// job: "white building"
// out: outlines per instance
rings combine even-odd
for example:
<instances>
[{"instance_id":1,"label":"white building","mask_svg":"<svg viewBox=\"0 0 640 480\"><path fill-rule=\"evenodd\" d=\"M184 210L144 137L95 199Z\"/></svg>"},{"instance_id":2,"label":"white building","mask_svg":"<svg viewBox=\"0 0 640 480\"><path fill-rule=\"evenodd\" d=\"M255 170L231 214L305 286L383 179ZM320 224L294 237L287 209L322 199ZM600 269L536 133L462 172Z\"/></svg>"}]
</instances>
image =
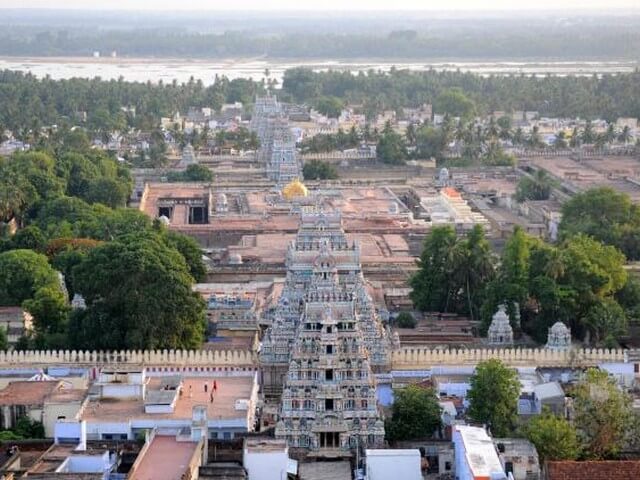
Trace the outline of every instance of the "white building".
<instances>
[{"instance_id":1,"label":"white building","mask_svg":"<svg viewBox=\"0 0 640 480\"><path fill-rule=\"evenodd\" d=\"M421 467L421 457L419 449L366 449L366 480L386 480L395 478L403 480L422 480Z\"/></svg>"},{"instance_id":2,"label":"white building","mask_svg":"<svg viewBox=\"0 0 640 480\"><path fill-rule=\"evenodd\" d=\"M501 462L495 446L491 438L483 428L465 425L458 425L454 427L452 439L455 451L455 468L457 480L505 480L512 479L512 475L508 476Z\"/></svg>"},{"instance_id":3,"label":"white building","mask_svg":"<svg viewBox=\"0 0 640 480\"><path fill-rule=\"evenodd\" d=\"M249 480L280 480L287 479L288 474L297 475L297 462L289 458L288 453L288 448L285 440L280 440L260 438L255 439L246 439L244 444L243 455L243 465L247 472Z\"/></svg>"}]
</instances>

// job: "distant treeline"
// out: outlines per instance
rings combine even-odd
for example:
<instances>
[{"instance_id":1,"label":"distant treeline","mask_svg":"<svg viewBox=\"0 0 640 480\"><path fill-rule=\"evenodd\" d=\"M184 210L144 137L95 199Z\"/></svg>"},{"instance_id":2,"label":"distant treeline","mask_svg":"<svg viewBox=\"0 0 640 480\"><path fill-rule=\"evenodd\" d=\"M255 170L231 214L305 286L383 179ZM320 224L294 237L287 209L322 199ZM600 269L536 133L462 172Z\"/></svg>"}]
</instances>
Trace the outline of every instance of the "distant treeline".
<instances>
[{"instance_id":1,"label":"distant treeline","mask_svg":"<svg viewBox=\"0 0 640 480\"><path fill-rule=\"evenodd\" d=\"M548 116L616 119L623 116L640 117L640 72L599 77L555 77L535 78L523 76L506 76L484 77L468 73L427 71L423 72L393 71L389 73L375 72L354 74L331 71L318 74L304 68L286 71L279 97L284 100L317 105L322 98L335 97L357 107L370 117L384 110L416 106L426 103L434 103L434 111L468 116L500 110L507 111L532 110ZM122 80L76 79L63 80L39 79L32 75L0 70L0 134L4 127L23 137L43 126L62 123L83 124L90 130L100 133L131 127L148 131L158 126L160 118L187 111L189 107L212 107L218 109L223 103L239 101L249 106L257 95L266 91L263 83L245 79L229 80L221 76L211 87L195 80L182 84L162 84L127 82ZM135 114L128 107L135 107Z\"/></svg>"},{"instance_id":2,"label":"distant treeline","mask_svg":"<svg viewBox=\"0 0 640 480\"><path fill-rule=\"evenodd\" d=\"M588 23L555 22L549 25L539 24L529 25L520 20L506 21L495 26L479 23L462 28L453 21L451 29L431 28L427 24L424 31L408 30L389 31L377 33L363 32L356 33L292 32L257 33L250 31L229 31L222 33L207 33L158 29L114 30L97 30L93 32L71 29L36 30L14 26L5 27L0 33L0 55L25 56L86 56L95 51L107 52L115 51L124 56L174 56L217 58L263 56L281 58L350 58L423 59L563 59L568 60L591 59L622 59L637 60L640 49L640 18L633 21L635 17L620 24L611 20Z\"/></svg>"},{"instance_id":3,"label":"distant treeline","mask_svg":"<svg viewBox=\"0 0 640 480\"><path fill-rule=\"evenodd\" d=\"M364 112L369 114L387 109L398 110L404 107L432 103L436 113L452 111L448 104L450 95L442 95L458 90L474 102L471 106L477 114L486 114L498 110L509 112L525 110L538 111L542 116L616 119L620 117L640 117L640 71L627 74L582 77L570 76L550 76L539 78L519 75L483 77L472 73L427 71L423 72L412 72L405 70L395 70L388 73L376 72L354 75L347 72L330 71L318 73L301 68L288 70L284 75L283 90L293 101L302 101L325 96L337 97L350 104L361 105Z\"/></svg>"},{"instance_id":4,"label":"distant treeline","mask_svg":"<svg viewBox=\"0 0 640 480\"><path fill-rule=\"evenodd\" d=\"M118 81L91 80L75 78L66 80L39 79L30 74L5 70L0 72L0 135L4 127L24 137L23 131L33 130L39 127L66 122L73 125L85 122L89 129L96 132L123 130L126 126L148 131L158 126L161 117L168 117L178 112L185 113L189 107L212 107L218 110L224 103L241 102L249 106L258 94L264 92L264 85L250 80L219 78L214 85L205 87L201 81L193 80L183 84L161 84Z\"/></svg>"}]
</instances>

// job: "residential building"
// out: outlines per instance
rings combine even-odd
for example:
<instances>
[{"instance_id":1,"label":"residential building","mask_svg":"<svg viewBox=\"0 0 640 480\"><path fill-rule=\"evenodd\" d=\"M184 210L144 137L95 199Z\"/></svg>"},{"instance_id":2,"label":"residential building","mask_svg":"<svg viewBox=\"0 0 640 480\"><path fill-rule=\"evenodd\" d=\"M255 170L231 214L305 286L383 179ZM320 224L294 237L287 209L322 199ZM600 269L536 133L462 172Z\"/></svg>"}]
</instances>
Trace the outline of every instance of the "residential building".
<instances>
[{"instance_id":1,"label":"residential building","mask_svg":"<svg viewBox=\"0 0 640 480\"><path fill-rule=\"evenodd\" d=\"M484 428L466 425L455 425L453 431L453 440L455 451L455 472L457 480L506 480L510 478L507 474L499 457L498 452L491 438L487 433Z\"/></svg>"},{"instance_id":2,"label":"residential building","mask_svg":"<svg viewBox=\"0 0 640 480\"><path fill-rule=\"evenodd\" d=\"M387 480L393 478L398 478L404 480L422 480L421 465L421 457L419 449L365 449L366 461L366 469L365 480Z\"/></svg>"},{"instance_id":3,"label":"residential building","mask_svg":"<svg viewBox=\"0 0 640 480\"><path fill-rule=\"evenodd\" d=\"M132 439L146 430L155 428L175 435L182 429L191 427L194 408L203 405L207 414L206 427L209 438L232 439L237 434L254 430L258 393L257 374L252 371L214 374L205 372L193 372L190 376L186 374L173 374L158 371L149 376L145 369L128 371L103 370L91 390L90 399L77 417L87 422L87 438L92 439Z\"/></svg>"},{"instance_id":4,"label":"residential building","mask_svg":"<svg viewBox=\"0 0 640 480\"><path fill-rule=\"evenodd\" d=\"M506 473L511 473L514 480L539 480L541 472L537 450L533 444L527 440L522 438L503 438L501 439L494 439L494 443L499 453L499 456L504 466Z\"/></svg>"}]
</instances>

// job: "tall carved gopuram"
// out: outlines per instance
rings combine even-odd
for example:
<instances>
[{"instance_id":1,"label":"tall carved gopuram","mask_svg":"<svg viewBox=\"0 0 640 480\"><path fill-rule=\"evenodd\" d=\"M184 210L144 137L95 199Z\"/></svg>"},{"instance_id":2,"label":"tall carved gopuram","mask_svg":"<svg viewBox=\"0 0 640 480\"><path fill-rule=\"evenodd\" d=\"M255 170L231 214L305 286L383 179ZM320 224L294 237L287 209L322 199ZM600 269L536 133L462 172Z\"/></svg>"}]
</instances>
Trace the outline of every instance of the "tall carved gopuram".
<instances>
[{"instance_id":1,"label":"tall carved gopuram","mask_svg":"<svg viewBox=\"0 0 640 480\"><path fill-rule=\"evenodd\" d=\"M343 230L339 212L325 212L311 208L303 208L297 238L290 244L287 255L287 277L277 310L263 340L260 357L264 394L273 397L281 394L281 405L275 436L288 440L289 446L313 449L348 450L358 445L371 447L380 446L384 438L384 426L377 406L374 372L389 370L391 347L390 335L378 318L361 271L359 246L348 242Z\"/></svg>"}]
</instances>

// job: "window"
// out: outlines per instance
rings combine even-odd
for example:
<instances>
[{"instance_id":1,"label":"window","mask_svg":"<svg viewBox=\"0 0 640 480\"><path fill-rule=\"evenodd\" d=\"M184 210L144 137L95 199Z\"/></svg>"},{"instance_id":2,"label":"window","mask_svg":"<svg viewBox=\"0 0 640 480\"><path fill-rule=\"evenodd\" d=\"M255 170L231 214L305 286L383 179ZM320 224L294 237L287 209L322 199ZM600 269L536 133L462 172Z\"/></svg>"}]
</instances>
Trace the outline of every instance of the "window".
<instances>
[{"instance_id":1,"label":"window","mask_svg":"<svg viewBox=\"0 0 640 480\"><path fill-rule=\"evenodd\" d=\"M344 402L344 408L347 410L352 410L355 408L355 404L354 400L350 399Z\"/></svg>"},{"instance_id":2,"label":"window","mask_svg":"<svg viewBox=\"0 0 640 480\"><path fill-rule=\"evenodd\" d=\"M333 373L333 369L327 369L325 372L325 380L329 381L333 381L334 378Z\"/></svg>"},{"instance_id":3,"label":"window","mask_svg":"<svg viewBox=\"0 0 640 480\"><path fill-rule=\"evenodd\" d=\"M334 409L334 400L332 399L325 399L325 410L328 411L333 411Z\"/></svg>"},{"instance_id":4,"label":"window","mask_svg":"<svg viewBox=\"0 0 640 480\"><path fill-rule=\"evenodd\" d=\"M223 432L223 439L226 440L231 440L232 438L232 433L230 432Z\"/></svg>"},{"instance_id":5,"label":"window","mask_svg":"<svg viewBox=\"0 0 640 480\"><path fill-rule=\"evenodd\" d=\"M171 219L173 208L171 207L159 207L158 213L158 217L162 217L163 216L169 219Z\"/></svg>"},{"instance_id":6,"label":"window","mask_svg":"<svg viewBox=\"0 0 640 480\"><path fill-rule=\"evenodd\" d=\"M368 400L364 399L362 400L361 401L361 408L366 409L368 408Z\"/></svg>"},{"instance_id":7,"label":"window","mask_svg":"<svg viewBox=\"0 0 640 480\"><path fill-rule=\"evenodd\" d=\"M189 208L189 213L188 224L204 224L208 223L208 213L206 207L202 206L195 206Z\"/></svg>"},{"instance_id":8,"label":"window","mask_svg":"<svg viewBox=\"0 0 640 480\"><path fill-rule=\"evenodd\" d=\"M445 471L451 471L452 467L452 465L450 461L445 461Z\"/></svg>"},{"instance_id":9,"label":"window","mask_svg":"<svg viewBox=\"0 0 640 480\"><path fill-rule=\"evenodd\" d=\"M333 345L326 345L326 354L330 354L329 355L333 354Z\"/></svg>"}]
</instances>

